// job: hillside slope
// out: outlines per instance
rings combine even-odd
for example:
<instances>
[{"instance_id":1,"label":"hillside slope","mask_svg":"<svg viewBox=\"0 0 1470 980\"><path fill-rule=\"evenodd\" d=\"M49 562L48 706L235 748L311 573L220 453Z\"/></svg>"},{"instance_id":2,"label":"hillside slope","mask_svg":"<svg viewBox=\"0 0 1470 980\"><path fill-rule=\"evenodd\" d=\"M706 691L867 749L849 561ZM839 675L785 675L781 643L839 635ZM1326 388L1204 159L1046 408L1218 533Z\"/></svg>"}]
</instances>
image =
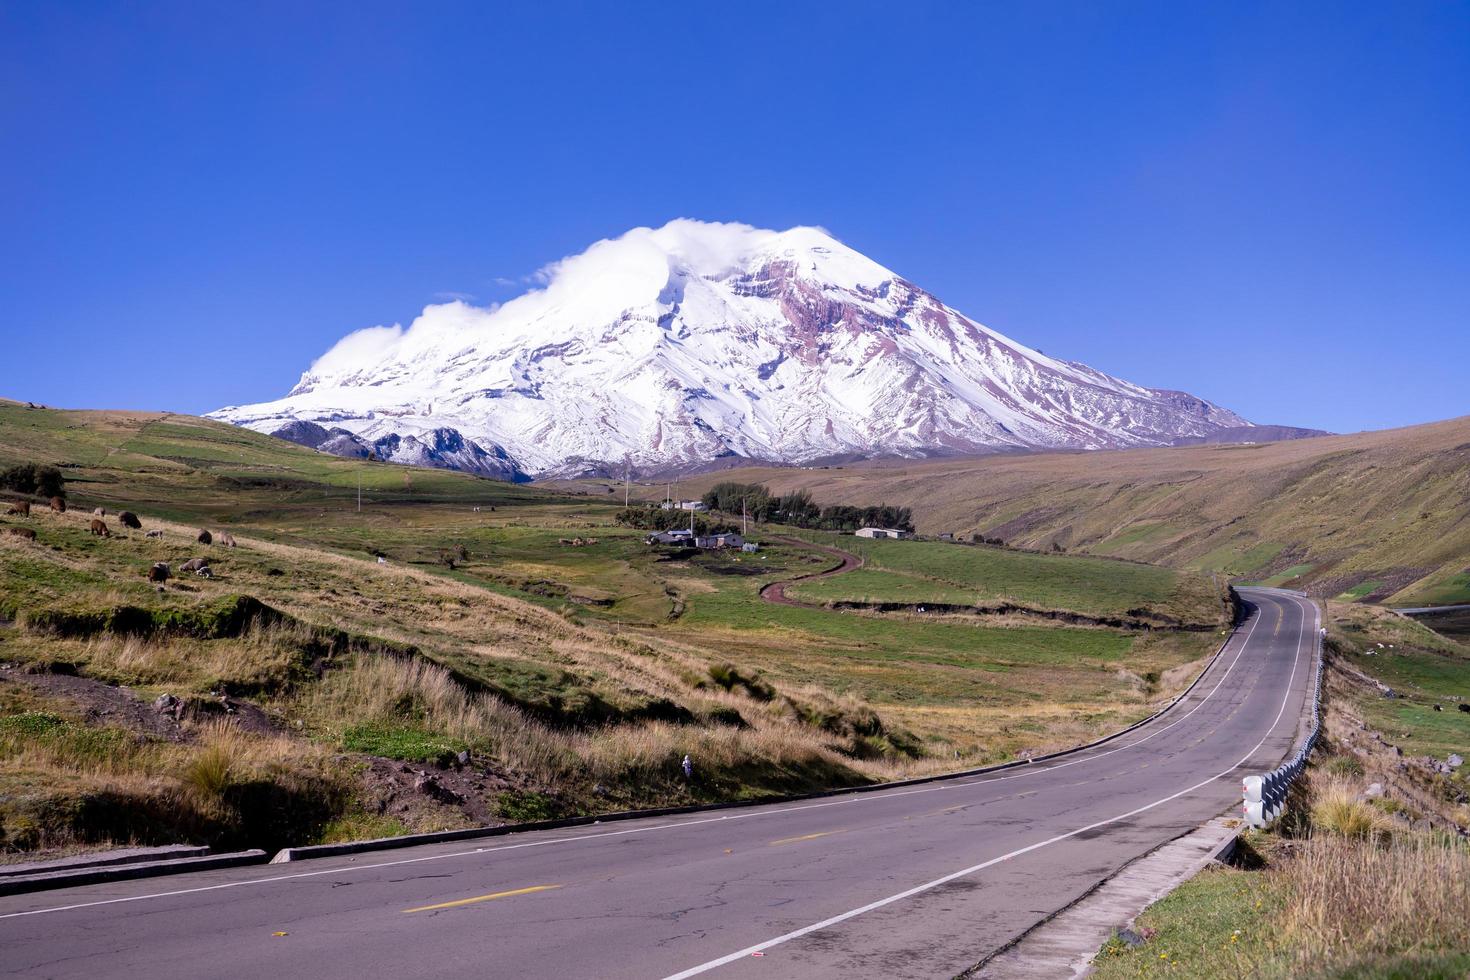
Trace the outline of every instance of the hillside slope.
<instances>
[{"instance_id":1,"label":"hillside slope","mask_svg":"<svg viewBox=\"0 0 1470 980\"><path fill-rule=\"evenodd\" d=\"M610 809L810 790L1005 759L1077 743L1130 724L1188 684L1218 641L1226 611L1216 582L1162 568L1112 576L1112 562L933 545L938 559L903 565L903 588L924 600L978 579L1036 614L862 615L764 602L761 588L829 566L832 556L776 533L757 554L649 548L643 531L619 522L621 495L575 496L448 472L336 457L217 422L162 413L58 411L0 401L0 471L20 462L57 466L66 477L67 511L11 489L0 496L31 507L0 515L0 852L134 840L273 846ZM1154 628L1072 625L1072 614L1110 615L1117 608ZM160 587L145 576L160 561L173 572ZM678 763L689 752L699 777L686 782ZM1087 587L1106 575L1110 593ZM184 571L203 560L210 575Z\"/></svg>"},{"instance_id":2,"label":"hillside slope","mask_svg":"<svg viewBox=\"0 0 1470 980\"><path fill-rule=\"evenodd\" d=\"M699 492L720 479L765 483L778 492L804 488L823 504L881 500L912 508L921 532L983 535L1023 547L1065 549L1211 571L1303 589L1317 595L1418 605L1470 601L1470 417L1402 429L1254 445L1214 445L1087 454L1040 454L902 464L876 463L813 469L744 468L687 481L685 493Z\"/></svg>"}]
</instances>

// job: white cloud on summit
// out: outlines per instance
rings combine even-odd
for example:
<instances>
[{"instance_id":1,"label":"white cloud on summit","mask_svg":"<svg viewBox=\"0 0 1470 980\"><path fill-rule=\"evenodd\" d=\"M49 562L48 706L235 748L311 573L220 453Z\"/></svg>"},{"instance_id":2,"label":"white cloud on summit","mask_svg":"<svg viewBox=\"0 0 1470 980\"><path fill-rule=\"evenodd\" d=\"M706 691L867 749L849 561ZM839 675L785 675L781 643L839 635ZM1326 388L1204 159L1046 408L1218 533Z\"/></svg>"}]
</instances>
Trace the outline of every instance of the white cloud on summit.
<instances>
[{"instance_id":1,"label":"white cloud on summit","mask_svg":"<svg viewBox=\"0 0 1470 980\"><path fill-rule=\"evenodd\" d=\"M819 241L836 245L822 228L800 227L782 233L738 223L707 222L680 217L657 229L638 227L617 238L598 241L581 253L544 265L528 278L541 286L503 304L482 308L460 300L427 306L406 330L401 325L370 327L347 335L319 358L310 369L316 375L344 374L394 361L404 361L442 343L470 343L478 332L507 337L536 331L538 321L554 311L558 319L597 324L610 322L628 308L648 303L662 291L676 267L705 278L718 278L744 267L752 255L767 250L780 239L795 247Z\"/></svg>"},{"instance_id":2,"label":"white cloud on summit","mask_svg":"<svg viewBox=\"0 0 1470 980\"><path fill-rule=\"evenodd\" d=\"M364 364L369 364L379 360L396 345L404 332L401 325L375 326L355 331L345 336L311 365L310 373L320 375L339 373L352 370Z\"/></svg>"}]
</instances>

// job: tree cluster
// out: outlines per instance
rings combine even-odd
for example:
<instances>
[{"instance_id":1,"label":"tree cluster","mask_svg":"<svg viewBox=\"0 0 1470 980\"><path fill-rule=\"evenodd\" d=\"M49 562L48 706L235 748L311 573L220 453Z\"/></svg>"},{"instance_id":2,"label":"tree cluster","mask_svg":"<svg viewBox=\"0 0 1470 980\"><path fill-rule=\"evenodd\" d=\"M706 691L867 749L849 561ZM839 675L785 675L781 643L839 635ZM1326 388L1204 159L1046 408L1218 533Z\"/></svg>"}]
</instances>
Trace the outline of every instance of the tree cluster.
<instances>
[{"instance_id":1,"label":"tree cluster","mask_svg":"<svg viewBox=\"0 0 1470 980\"><path fill-rule=\"evenodd\" d=\"M667 510L657 507L630 507L617 513L614 519L619 524L648 531L663 531L690 528L690 512L682 510ZM729 532L737 529L727 523L717 522L705 515L696 513L694 517L694 527L696 534L703 535Z\"/></svg>"},{"instance_id":2,"label":"tree cluster","mask_svg":"<svg viewBox=\"0 0 1470 980\"><path fill-rule=\"evenodd\" d=\"M60 470L53 466L46 466L33 463L26 463L0 470L0 488L24 494L31 494L46 498L55 497L65 497L64 479Z\"/></svg>"},{"instance_id":3,"label":"tree cluster","mask_svg":"<svg viewBox=\"0 0 1470 980\"><path fill-rule=\"evenodd\" d=\"M910 508L881 505L862 507L836 505L823 508L815 503L808 492L800 490L784 495L773 495L765 485L726 481L714 485L702 498L707 507L732 515L743 512L755 521L777 523L803 528L850 531L867 525L913 531L912 514Z\"/></svg>"}]
</instances>

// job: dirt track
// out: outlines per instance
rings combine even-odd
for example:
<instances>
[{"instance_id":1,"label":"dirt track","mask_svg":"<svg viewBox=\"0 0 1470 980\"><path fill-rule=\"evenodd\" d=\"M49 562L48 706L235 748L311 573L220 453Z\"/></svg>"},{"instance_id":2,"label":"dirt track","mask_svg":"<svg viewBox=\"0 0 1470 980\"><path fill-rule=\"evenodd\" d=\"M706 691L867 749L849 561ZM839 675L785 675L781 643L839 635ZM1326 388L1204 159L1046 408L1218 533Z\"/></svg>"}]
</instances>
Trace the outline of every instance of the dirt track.
<instances>
[{"instance_id":1,"label":"dirt track","mask_svg":"<svg viewBox=\"0 0 1470 980\"><path fill-rule=\"evenodd\" d=\"M819 604L803 602L788 597L785 592L787 586L794 583L831 577L863 567L864 561L861 557L832 546L818 545L792 538L781 537L773 539L781 543L821 552L840 559L839 564L820 572L807 574L776 582L770 583L762 588L759 594L762 599L779 604L812 608L820 608Z\"/></svg>"}]
</instances>

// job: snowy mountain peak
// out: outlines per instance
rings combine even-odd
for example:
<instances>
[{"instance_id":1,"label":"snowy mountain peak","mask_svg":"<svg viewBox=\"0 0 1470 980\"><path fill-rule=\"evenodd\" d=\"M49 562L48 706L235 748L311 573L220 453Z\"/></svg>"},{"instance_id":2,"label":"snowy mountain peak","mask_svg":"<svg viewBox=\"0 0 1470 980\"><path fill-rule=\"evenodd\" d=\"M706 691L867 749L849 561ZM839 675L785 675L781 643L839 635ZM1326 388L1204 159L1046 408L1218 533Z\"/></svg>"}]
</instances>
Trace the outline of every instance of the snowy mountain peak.
<instances>
[{"instance_id":1,"label":"snowy mountain peak","mask_svg":"<svg viewBox=\"0 0 1470 980\"><path fill-rule=\"evenodd\" d=\"M1055 360L980 325L816 227L778 231L680 218L656 229L638 228L541 269L538 288L495 308L457 302L430 306L408 326L377 326L351 333L318 358L286 397L274 402L221 409L212 416L324 449L469 470L507 477L690 467L727 455L796 463L829 456L922 455L1016 448L1102 448L1162 444L1249 424L1229 411L1183 393L1142 388L1076 363Z\"/></svg>"}]
</instances>

